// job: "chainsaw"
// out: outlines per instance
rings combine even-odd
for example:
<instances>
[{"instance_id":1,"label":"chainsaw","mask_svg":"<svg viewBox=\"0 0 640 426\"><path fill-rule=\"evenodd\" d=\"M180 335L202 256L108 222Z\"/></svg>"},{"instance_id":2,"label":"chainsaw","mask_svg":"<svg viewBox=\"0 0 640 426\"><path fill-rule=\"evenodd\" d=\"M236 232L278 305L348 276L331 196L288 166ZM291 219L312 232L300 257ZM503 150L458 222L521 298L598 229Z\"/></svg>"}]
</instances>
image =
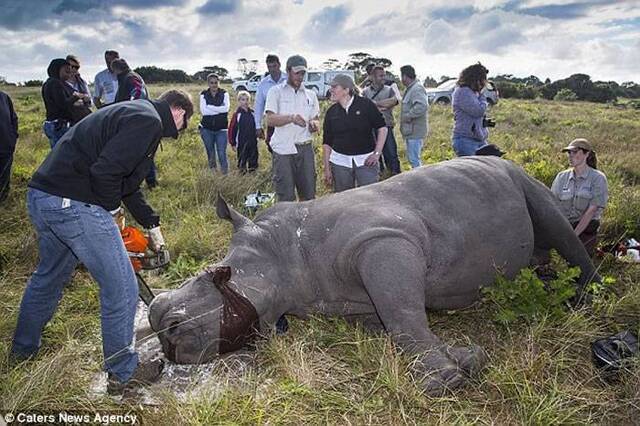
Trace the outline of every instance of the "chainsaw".
<instances>
[{"instance_id":1,"label":"chainsaw","mask_svg":"<svg viewBox=\"0 0 640 426\"><path fill-rule=\"evenodd\" d=\"M150 288L140 273L143 270L152 270L164 267L170 262L169 251L163 248L156 252L149 248L149 241L143 232L137 228L130 226L126 226L121 229L121 235L136 276L141 300L148 306L155 296Z\"/></svg>"}]
</instances>

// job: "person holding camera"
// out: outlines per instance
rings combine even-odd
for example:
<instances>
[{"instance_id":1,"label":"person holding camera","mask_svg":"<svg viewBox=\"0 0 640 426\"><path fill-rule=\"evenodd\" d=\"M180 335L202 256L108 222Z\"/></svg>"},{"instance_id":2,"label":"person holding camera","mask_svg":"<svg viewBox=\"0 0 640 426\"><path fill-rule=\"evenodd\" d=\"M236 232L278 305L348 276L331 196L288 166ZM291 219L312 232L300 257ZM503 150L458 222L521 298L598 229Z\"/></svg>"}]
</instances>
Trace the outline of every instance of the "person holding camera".
<instances>
[{"instance_id":1,"label":"person holding camera","mask_svg":"<svg viewBox=\"0 0 640 426\"><path fill-rule=\"evenodd\" d=\"M594 255L597 242L597 234L602 214L606 206L608 198L608 183L605 175L597 169L597 159L596 154L591 145L586 139L580 138L574 140L566 147L561 150L567 152L570 168L559 173L554 180L551 187L551 191L555 196L562 212L572 225L575 233L582 242L590 256Z\"/></svg>"},{"instance_id":2,"label":"person holding camera","mask_svg":"<svg viewBox=\"0 0 640 426\"><path fill-rule=\"evenodd\" d=\"M488 127L495 127L495 122L485 117L488 103L482 91L486 84L487 80L488 69L478 62L462 70L459 76L457 84L452 95L452 105L454 116L454 124L452 138L453 148L457 157L475 155L476 150L488 144Z\"/></svg>"}]
</instances>

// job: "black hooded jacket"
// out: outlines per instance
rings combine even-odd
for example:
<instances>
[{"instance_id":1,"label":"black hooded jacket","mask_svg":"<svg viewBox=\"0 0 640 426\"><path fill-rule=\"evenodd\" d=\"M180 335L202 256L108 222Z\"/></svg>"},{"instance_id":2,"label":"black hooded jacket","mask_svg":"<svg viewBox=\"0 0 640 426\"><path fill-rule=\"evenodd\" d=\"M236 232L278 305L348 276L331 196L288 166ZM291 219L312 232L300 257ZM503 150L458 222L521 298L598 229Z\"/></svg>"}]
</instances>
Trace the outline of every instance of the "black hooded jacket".
<instances>
[{"instance_id":1,"label":"black hooded jacket","mask_svg":"<svg viewBox=\"0 0 640 426\"><path fill-rule=\"evenodd\" d=\"M73 122L73 103L80 98L74 95L74 89L59 78L60 69L68 63L63 59L53 59L47 70L49 77L42 88L42 95L46 110L46 121L60 120Z\"/></svg>"},{"instance_id":2,"label":"black hooded jacket","mask_svg":"<svg viewBox=\"0 0 640 426\"><path fill-rule=\"evenodd\" d=\"M16 114L10 97L4 92L0 91L0 157L4 154L14 152L15 147L18 136L18 119Z\"/></svg>"},{"instance_id":3,"label":"black hooded jacket","mask_svg":"<svg viewBox=\"0 0 640 426\"><path fill-rule=\"evenodd\" d=\"M178 132L167 101L135 100L109 105L88 116L65 133L32 177L29 186L54 195L101 206L110 211L117 209L122 201L137 221L147 229L159 225L159 217L146 202L139 187L153 164L153 158L162 137L177 138Z\"/></svg>"}]
</instances>

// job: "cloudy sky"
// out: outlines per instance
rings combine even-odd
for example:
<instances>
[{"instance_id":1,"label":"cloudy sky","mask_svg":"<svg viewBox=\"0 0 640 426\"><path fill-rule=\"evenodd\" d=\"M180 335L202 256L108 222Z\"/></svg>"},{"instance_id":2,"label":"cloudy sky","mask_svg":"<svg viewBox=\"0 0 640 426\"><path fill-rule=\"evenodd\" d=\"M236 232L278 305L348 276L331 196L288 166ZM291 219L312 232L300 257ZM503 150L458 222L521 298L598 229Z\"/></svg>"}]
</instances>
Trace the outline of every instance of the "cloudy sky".
<instances>
[{"instance_id":1,"label":"cloudy sky","mask_svg":"<svg viewBox=\"0 0 640 426\"><path fill-rule=\"evenodd\" d=\"M593 79L640 82L640 0L366 0L48 0L1 0L0 29L1 75L12 81L46 78L46 67L51 59L73 53L80 57L83 75L89 80L103 67L104 49L117 49L131 66L154 65L166 68L179 68L192 73L207 65L222 65L237 75L237 58L259 59L262 67L266 53L275 52L283 59L297 52L307 57L310 66L318 66L329 57L344 61L349 53L361 51L391 59L394 73L404 64L414 64L420 77L448 75L455 76L463 67L479 60L489 68L491 75L506 73L524 77L533 74L541 78L559 79L580 72L590 74Z\"/></svg>"}]
</instances>

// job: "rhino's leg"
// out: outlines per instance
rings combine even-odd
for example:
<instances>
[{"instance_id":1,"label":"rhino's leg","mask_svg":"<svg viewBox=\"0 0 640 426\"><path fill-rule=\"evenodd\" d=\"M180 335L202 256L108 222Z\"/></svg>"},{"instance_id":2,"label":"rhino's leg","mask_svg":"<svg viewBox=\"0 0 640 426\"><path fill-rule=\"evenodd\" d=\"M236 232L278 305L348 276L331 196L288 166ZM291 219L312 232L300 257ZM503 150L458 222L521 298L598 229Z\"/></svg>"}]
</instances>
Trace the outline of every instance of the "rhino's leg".
<instances>
[{"instance_id":1,"label":"rhino's leg","mask_svg":"<svg viewBox=\"0 0 640 426\"><path fill-rule=\"evenodd\" d=\"M453 351L449 354L448 349L436 335L429 330L425 307L425 282L427 271L425 255L420 249L410 242L401 238L383 238L366 241L360 248L356 263L357 269L364 285L386 330L403 350L419 356L414 368L418 373L424 375L423 384L428 394L440 394L446 390L455 388L464 383L465 371L474 370L479 360L472 355L477 351ZM463 371L458 367L465 363Z\"/></svg>"},{"instance_id":2,"label":"rhino's leg","mask_svg":"<svg viewBox=\"0 0 640 426\"><path fill-rule=\"evenodd\" d=\"M528 209L534 228L534 235L536 250L547 250L554 248L572 266L578 266L582 269L579 281L579 291L582 291L585 285L592 280L598 281L599 279L592 261L582 243L575 234L570 224L557 207L551 192L541 183L528 178L528 184L524 189Z\"/></svg>"}]
</instances>

